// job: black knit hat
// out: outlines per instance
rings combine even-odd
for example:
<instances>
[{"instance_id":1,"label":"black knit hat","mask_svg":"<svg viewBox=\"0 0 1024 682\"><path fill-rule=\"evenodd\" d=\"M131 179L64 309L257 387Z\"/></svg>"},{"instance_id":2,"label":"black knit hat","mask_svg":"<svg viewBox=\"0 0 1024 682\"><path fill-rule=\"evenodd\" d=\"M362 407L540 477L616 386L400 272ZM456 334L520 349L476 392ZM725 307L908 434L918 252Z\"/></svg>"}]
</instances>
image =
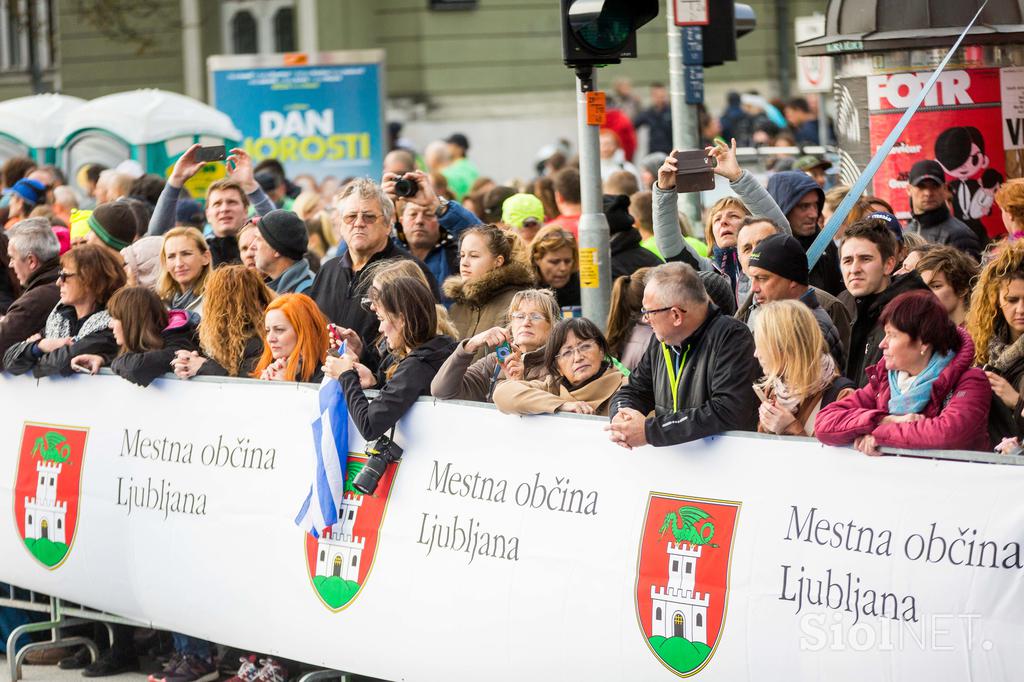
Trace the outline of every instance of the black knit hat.
<instances>
[{"instance_id":1,"label":"black knit hat","mask_svg":"<svg viewBox=\"0 0 1024 682\"><path fill-rule=\"evenodd\" d=\"M134 212L129 204L123 201L115 201L102 204L96 207L87 220L87 224L100 240L109 247L119 251L133 242L136 236L138 223Z\"/></svg>"},{"instance_id":2,"label":"black knit hat","mask_svg":"<svg viewBox=\"0 0 1024 682\"><path fill-rule=\"evenodd\" d=\"M804 285L808 285L808 265L806 253L797 240L790 235L782 234L776 234L765 238L756 245L751 253L749 261L749 267L757 267Z\"/></svg>"},{"instance_id":3,"label":"black knit hat","mask_svg":"<svg viewBox=\"0 0 1024 682\"><path fill-rule=\"evenodd\" d=\"M304 222L294 212L281 209L274 209L263 216L256 225L263 239L276 251L285 257L294 260L302 259L308 249L308 231Z\"/></svg>"}]
</instances>

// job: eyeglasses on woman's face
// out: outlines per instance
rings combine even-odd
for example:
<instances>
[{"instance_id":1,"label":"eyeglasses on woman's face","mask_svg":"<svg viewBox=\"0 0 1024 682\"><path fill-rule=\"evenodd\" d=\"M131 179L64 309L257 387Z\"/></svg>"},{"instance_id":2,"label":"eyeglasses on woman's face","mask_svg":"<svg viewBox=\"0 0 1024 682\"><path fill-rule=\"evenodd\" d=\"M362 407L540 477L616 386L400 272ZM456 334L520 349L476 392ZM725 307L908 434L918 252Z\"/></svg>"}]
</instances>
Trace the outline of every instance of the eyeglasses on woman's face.
<instances>
[{"instance_id":1,"label":"eyeglasses on woman's face","mask_svg":"<svg viewBox=\"0 0 1024 682\"><path fill-rule=\"evenodd\" d=\"M71 272L64 270L59 270L57 277L58 281L64 282L78 275L78 273Z\"/></svg>"},{"instance_id":2,"label":"eyeglasses on woman's face","mask_svg":"<svg viewBox=\"0 0 1024 682\"><path fill-rule=\"evenodd\" d=\"M573 347L563 347L556 356L557 360L561 362L570 362L577 354L584 355L584 356L597 350L598 344L593 341L584 341Z\"/></svg>"}]
</instances>

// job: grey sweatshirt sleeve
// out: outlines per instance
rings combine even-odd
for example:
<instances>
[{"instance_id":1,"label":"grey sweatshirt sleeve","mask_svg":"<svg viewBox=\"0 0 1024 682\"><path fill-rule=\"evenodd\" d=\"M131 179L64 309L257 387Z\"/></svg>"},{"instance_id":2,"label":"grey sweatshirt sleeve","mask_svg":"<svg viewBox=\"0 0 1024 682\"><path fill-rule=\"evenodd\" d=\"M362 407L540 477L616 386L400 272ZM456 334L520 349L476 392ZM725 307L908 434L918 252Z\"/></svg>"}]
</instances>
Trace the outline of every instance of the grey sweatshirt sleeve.
<instances>
[{"instance_id":1,"label":"grey sweatshirt sleeve","mask_svg":"<svg viewBox=\"0 0 1024 682\"><path fill-rule=\"evenodd\" d=\"M256 189L247 195L256 215L262 216L277 208L272 201L258 185Z\"/></svg>"},{"instance_id":2,"label":"grey sweatshirt sleeve","mask_svg":"<svg viewBox=\"0 0 1024 682\"><path fill-rule=\"evenodd\" d=\"M754 177L749 171L743 170L740 177L734 182L730 182L730 186L736 193L751 212L752 215L765 217L770 219L781 227L784 233L792 235L792 231L787 219L775 201L768 192Z\"/></svg>"},{"instance_id":3,"label":"grey sweatshirt sleeve","mask_svg":"<svg viewBox=\"0 0 1024 682\"><path fill-rule=\"evenodd\" d=\"M653 225L657 248L666 262L675 261L681 261L689 263L699 270L708 270L712 269L710 260L699 255L683 237L679 225L677 210L677 193L675 189L661 190L655 182L652 187L653 215Z\"/></svg>"},{"instance_id":4,"label":"grey sweatshirt sleeve","mask_svg":"<svg viewBox=\"0 0 1024 682\"><path fill-rule=\"evenodd\" d=\"M182 188L171 186L168 180L163 188L150 220L146 236L161 236L169 230L174 227L176 214L176 205Z\"/></svg>"}]
</instances>

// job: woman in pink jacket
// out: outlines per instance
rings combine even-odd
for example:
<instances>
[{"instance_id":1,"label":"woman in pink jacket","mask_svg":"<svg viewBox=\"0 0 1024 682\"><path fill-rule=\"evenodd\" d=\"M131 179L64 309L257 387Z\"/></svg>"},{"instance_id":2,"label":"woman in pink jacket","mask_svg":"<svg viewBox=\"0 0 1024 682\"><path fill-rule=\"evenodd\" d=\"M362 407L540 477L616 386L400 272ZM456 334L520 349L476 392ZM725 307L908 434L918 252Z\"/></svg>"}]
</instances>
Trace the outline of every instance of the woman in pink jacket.
<instances>
[{"instance_id":1,"label":"woman in pink jacket","mask_svg":"<svg viewBox=\"0 0 1024 682\"><path fill-rule=\"evenodd\" d=\"M882 446L913 449L954 449L983 451L988 449L987 424L991 390L984 372L973 367L974 344L967 332L956 327L937 298L928 291L915 291L900 295L887 305L880 319L886 333L880 345L884 358L868 370L868 384L851 395L822 409L816 418L815 435L824 443L830 445L853 445L868 455L878 455Z\"/></svg>"}]
</instances>

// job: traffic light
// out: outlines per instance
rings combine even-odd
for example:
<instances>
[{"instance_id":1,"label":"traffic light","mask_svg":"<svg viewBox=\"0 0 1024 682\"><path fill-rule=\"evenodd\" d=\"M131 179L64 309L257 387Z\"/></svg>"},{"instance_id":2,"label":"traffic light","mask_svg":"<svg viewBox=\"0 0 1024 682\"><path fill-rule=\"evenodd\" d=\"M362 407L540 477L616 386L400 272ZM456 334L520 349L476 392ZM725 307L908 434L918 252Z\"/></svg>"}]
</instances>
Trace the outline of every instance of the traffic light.
<instances>
[{"instance_id":1,"label":"traffic light","mask_svg":"<svg viewBox=\"0 0 1024 682\"><path fill-rule=\"evenodd\" d=\"M616 64L623 58L636 57L636 30L658 16L660 0L561 0L563 58L566 65L571 67Z\"/></svg>"},{"instance_id":2,"label":"traffic light","mask_svg":"<svg viewBox=\"0 0 1024 682\"><path fill-rule=\"evenodd\" d=\"M748 5L730 0L708 0L708 24L701 27L703 42L703 67L718 66L728 61L737 61L736 40L755 29L756 23L756 16L753 9Z\"/></svg>"}]
</instances>

